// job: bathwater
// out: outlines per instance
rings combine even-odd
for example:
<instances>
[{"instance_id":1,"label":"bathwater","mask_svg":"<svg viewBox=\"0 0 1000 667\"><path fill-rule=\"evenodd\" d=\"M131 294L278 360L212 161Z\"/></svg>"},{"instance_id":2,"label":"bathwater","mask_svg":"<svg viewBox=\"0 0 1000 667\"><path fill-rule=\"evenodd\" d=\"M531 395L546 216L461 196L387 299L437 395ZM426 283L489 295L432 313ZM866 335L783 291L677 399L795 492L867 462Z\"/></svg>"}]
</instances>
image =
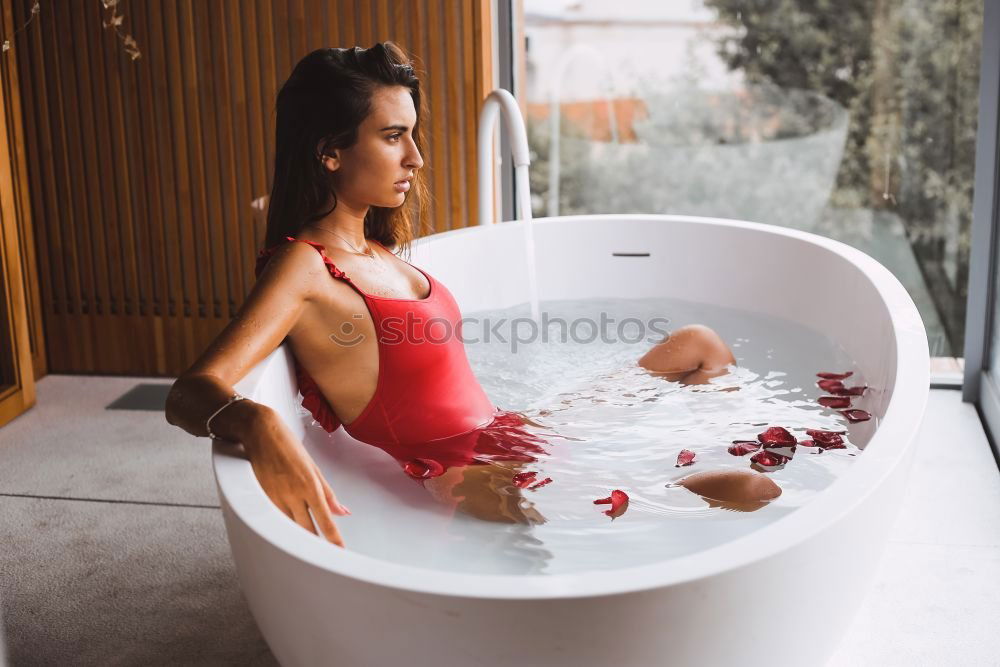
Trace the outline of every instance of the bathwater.
<instances>
[{"instance_id":1,"label":"bathwater","mask_svg":"<svg viewBox=\"0 0 1000 667\"><path fill-rule=\"evenodd\" d=\"M704 550L747 534L796 510L822 491L854 463L877 426L877 418L852 424L836 410L819 406L818 372L854 372L844 386L869 384L844 351L818 330L757 313L664 299L542 301L543 327L534 329L527 304L504 310L465 313L462 333L471 365L494 405L522 413L540 425L524 427L547 438L547 453L519 470L536 472L535 481L553 480L532 490L509 482L480 497L477 511L495 521L457 512L443 527L429 530L420 548L376 555L382 558L400 558L410 565L475 574L555 574L605 570L648 564ZM755 511L738 511L712 502L672 482L702 470L751 470L751 454L736 457L727 450L734 440L753 440L769 426L784 426L799 440L807 439L806 428L845 431L846 448L825 450L799 446L783 468L764 473L781 488L781 495ZM731 348L737 361L727 374L700 385L686 385L651 375L635 363L669 331L694 322L713 328ZM625 513L613 518L605 514L611 505L594 503L618 488L630 498ZM868 409L882 388L872 385L862 396L851 397L851 408ZM677 457L683 448L696 453L694 464L677 467Z\"/></svg>"}]
</instances>

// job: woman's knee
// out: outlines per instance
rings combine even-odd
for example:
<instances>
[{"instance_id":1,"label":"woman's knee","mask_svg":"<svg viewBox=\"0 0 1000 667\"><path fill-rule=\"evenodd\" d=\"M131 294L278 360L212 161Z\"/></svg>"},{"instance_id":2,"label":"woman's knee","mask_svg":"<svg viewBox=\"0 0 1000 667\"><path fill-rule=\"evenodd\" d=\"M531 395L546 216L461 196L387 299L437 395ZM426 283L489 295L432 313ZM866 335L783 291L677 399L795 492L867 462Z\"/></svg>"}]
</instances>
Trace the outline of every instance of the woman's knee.
<instances>
[{"instance_id":1,"label":"woman's knee","mask_svg":"<svg viewBox=\"0 0 1000 667\"><path fill-rule=\"evenodd\" d=\"M730 348L718 333L710 327L700 324L693 324L682 327L677 331L684 331L685 335L695 338L698 342L702 368L711 369L716 369L731 363L735 363L735 358Z\"/></svg>"},{"instance_id":2,"label":"woman's knee","mask_svg":"<svg viewBox=\"0 0 1000 667\"><path fill-rule=\"evenodd\" d=\"M729 364L735 364L735 358L723 339L710 327L700 324L690 324L675 329L662 341L649 350L637 363L654 372L674 374L670 379L680 379L686 374L702 369L717 371Z\"/></svg>"},{"instance_id":3,"label":"woman's knee","mask_svg":"<svg viewBox=\"0 0 1000 667\"><path fill-rule=\"evenodd\" d=\"M781 495L782 490L773 480L763 474L747 470L713 470L692 474L674 483L701 496L714 506L720 506L743 511L751 511L761 508Z\"/></svg>"}]
</instances>

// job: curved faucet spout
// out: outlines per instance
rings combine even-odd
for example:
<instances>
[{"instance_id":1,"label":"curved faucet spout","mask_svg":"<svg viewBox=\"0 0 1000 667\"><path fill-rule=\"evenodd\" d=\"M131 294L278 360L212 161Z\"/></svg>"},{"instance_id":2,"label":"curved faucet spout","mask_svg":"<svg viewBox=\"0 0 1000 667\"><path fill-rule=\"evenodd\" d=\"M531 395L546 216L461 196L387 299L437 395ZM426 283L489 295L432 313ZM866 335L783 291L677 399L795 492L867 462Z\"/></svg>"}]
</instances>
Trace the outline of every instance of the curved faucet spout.
<instances>
[{"instance_id":1,"label":"curved faucet spout","mask_svg":"<svg viewBox=\"0 0 1000 667\"><path fill-rule=\"evenodd\" d=\"M495 162L491 159L496 122L499 114L502 109L508 136L511 144L515 169L516 207L515 218L527 221L531 219L531 213L528 169L530 162L526 128L520 110L513 95L505 89L496 89L486 97L480 114L477 145L477 153L479 181L479 208L478 225L492 224L495 217L495 209L493 203L493 191L495 168L502 160L498 154Z\"/></svg>"}]
</instances>

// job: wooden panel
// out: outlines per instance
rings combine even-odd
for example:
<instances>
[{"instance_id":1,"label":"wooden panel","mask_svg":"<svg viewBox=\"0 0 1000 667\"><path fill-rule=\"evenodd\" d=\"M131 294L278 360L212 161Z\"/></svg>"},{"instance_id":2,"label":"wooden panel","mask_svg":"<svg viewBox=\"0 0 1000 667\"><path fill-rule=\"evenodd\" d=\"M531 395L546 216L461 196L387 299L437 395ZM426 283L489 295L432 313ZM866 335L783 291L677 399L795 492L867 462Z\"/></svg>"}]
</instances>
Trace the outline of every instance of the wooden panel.
<instances>
[{"instance_id":1,"label":"wooden panel","mask_svg":"<svg viewBox=\"0 0 1000 667\"><path fill-rule=\"evenodd\" d=\"M0 117L0 427L36 403L35 382L29 331L27 292L24 276L24 254L20 239L22 228L19 217L18 179L15 166L17 149L12 142L12 136L18 133L8 125L11 101L7 97L9 87L0 85L0 107L6 111ZM0 64L3 69L13 65L12 59Z\"/></svg>"},{"instance_id":2,"label":"wooden panel","mask_svg":"<svg viewBox=\"0 0 1000 667\"><path fill-rule=\"evenodd\" d=\"M481 102L493 86L490 0L392 2L388 0L149 0L119 4L125 19L119 29L135 38L142 57L132 61L113 32L101 26L106 11L96 2L47 3L31 28L17 35L17 70L3 78L4 91L20 86L21 108L6 109L9 126L24 129L8 141L25 155L26 168L14 176L21 209L35 211L23 262L35 280L33 331L45 319L45 352L35 366L55 372L173 376L186 368L237 311L253 282L253 262L265 236L249 202L268 193L274 152L274 96L298 59L322 46L366 46L391 39L414 57L427 100L425 171L432 196L430 228L441 231L476 223L475 129ZM6 19L19 26L27 20L31 2L13 2Z\"/></svg>"},{"instance_id":3,"label":"wooden panel","mask_svg":"<svg viewBox=\"0 0 1000 667\"><path fill-rule=\"evenodd\" d=\"M4 102L3 106L7 143L9 153L1 158L10 162L13 210L14 218L9 222L16 226L16 232L21 273L20 279L23 283L25 296L25 314L29 336L32 374L35 380L47 374L47 359L45 354L41 288L38 279L38 260L32 230L32 220L27 153L32 147L27 144L32 139L24 134L18 69L16 63L20 56L18 50L12 50L2 55L3 60L0 66L0 86ZM4 1L0 15L0 32L5 35L11 35L21 24L15 25L12 4ZM36 29L38 22L38 17L28 29Z\"/></svg>"}]
</instances>

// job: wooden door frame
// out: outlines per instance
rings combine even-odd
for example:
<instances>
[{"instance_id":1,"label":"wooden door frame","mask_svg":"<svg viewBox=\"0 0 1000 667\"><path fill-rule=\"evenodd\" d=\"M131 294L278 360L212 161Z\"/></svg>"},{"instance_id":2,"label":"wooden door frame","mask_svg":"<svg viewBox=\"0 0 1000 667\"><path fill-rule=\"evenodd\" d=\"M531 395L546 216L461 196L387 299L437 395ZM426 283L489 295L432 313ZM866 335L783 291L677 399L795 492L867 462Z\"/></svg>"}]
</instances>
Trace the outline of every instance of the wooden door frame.
<instances>
[{"instance_id":1,"label":"wooden door frame","mask_svg":"<svg viewBox=\"0 0 1000 667\"><path fill-rule=\"evenodd\" d=\"M19 237L17 212L13 182L12 156L8 140L6 114L0 113L0 256L3 279L0 284L4 289L4 297L8 307L8 319L0 323L4 330L0 336L1 340L10 340L13 346L14 384L0 391L0 426L4 425L34 405L36 401L34 366L32 360L27 312L24 273ZM0 110L6 105L5 92L0 86Z\"/></svg>"}]
</instances>

